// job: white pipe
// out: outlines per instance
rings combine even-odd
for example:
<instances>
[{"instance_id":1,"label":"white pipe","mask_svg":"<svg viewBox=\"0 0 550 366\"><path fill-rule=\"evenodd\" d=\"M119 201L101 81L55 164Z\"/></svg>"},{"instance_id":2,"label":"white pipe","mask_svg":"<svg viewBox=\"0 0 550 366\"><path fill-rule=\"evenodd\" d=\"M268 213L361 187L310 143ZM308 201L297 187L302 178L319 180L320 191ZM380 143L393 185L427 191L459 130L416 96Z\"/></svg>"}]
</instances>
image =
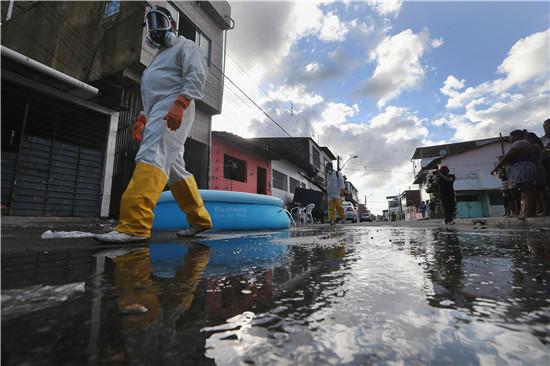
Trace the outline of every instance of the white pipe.
<instances>
[{"instance_id":1,"label":"white pipe","mask_svg":"<svg viewBox=\"0 0 550 366\"><path fill-rule=\"evenodd\" d=\"M95 96L99 93L98 89L90 85L68 75L52 68L2 45L1 48L1 54L6 57L14 61L25 65L29 67L68 84L83 92L78 94L84 97L91 97Z\"/></svg>"},{"instance_id":2,"label":"white pipe","mask_svg":"<svg viewBox=\"0 0 550 366\"><path fill-rule=\"evenodd\" d=\"M6 18L6 22L10 20L12 16L14 3L15 0L10 0L9 4Z\"/></svg>"}]
</instances>

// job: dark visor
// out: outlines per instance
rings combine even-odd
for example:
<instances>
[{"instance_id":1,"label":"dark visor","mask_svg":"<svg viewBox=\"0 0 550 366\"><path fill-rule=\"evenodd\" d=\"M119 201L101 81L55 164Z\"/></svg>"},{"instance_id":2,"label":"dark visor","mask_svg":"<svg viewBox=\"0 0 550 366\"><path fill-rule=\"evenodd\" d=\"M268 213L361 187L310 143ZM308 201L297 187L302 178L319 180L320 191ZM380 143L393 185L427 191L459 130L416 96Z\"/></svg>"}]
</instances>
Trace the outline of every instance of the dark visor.
<instances>
[{"instance_id":1,"label":"dark visor","mask_svg":"<svg viewBox=\"0 0 550 366\"><path fill-rule=\"evenodd\" d=\"M166 15L159 11L151 10L146 15L146 24L149 31L153 31L170 30L171 28L170 20Z\"/></svg>"}]
</instances>

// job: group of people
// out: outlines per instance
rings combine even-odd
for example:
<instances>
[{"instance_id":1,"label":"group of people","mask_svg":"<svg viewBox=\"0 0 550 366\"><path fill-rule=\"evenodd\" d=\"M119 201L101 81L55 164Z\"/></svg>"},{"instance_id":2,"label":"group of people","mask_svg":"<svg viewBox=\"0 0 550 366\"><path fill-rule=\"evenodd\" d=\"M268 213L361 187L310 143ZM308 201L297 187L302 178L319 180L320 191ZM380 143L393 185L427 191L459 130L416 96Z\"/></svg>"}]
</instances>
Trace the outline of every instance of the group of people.
<instances>
[{"instance_id":1,"label":"group of people","mask_svg":"<svg viewBox=\"0 0 550 366\"><path fill-rule=\"evenodd\" d=\"M543 122L545 135L540 139L535 133L524 130L515 130L510 133L510 148L499 160L492 173L498 176L502 182L501 188L504 199L505 216L515 216L520 218L550 215L550 118Z\"/></svg>"}]
</instances>

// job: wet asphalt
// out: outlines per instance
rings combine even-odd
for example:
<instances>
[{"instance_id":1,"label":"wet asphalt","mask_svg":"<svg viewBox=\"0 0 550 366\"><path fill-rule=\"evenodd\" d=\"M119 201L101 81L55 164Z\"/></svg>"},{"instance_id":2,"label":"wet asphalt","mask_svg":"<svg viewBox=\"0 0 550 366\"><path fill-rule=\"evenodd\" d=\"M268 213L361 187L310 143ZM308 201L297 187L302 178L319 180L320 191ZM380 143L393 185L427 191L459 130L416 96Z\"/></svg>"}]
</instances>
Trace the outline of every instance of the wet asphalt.
<instances>
[{"instance_id":1,"label":"wet asphalt","mask_svg":"<svg viewBox=\"0 0 550 366\"><path fill-rule=\"evenodd\" d=\"M351 364L550 365L550 232L538 229L503 229L476 227L446 227L427 223L414 227L381 225L310 226L280 231L252 232L211 232L192 240L176 239L173 232L154 233L150 243L126 245L100 245L92 239L39 239L45 227L5 228L2 233L2 359L4 365L149 364L191 365L280 364L327 365ZM110 230L110 222L57 226L52 229L101 232Z\"/></svg>"}]
</instances>

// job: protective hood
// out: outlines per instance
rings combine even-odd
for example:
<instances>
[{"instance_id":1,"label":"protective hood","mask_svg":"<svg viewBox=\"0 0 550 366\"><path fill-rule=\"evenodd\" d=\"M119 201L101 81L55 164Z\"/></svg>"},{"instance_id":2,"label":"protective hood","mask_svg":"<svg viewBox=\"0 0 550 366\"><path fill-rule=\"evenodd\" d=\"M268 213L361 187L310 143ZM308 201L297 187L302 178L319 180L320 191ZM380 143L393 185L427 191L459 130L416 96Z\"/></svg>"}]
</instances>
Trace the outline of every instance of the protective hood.
<instances>
[{"instance_id":1,"label":"protective hood","mask_svg":"<svg viewBox=\"0 0 550 366\"><path fill-rule=\"evenodd\" d=\"M167 9L159 6L155 6L145 14L145 22L147 33L146 40L151 47L159 48L165 45L171 45L176 37L175 33L172 30L172 17Z\"/></svg>"}]
</instances>

